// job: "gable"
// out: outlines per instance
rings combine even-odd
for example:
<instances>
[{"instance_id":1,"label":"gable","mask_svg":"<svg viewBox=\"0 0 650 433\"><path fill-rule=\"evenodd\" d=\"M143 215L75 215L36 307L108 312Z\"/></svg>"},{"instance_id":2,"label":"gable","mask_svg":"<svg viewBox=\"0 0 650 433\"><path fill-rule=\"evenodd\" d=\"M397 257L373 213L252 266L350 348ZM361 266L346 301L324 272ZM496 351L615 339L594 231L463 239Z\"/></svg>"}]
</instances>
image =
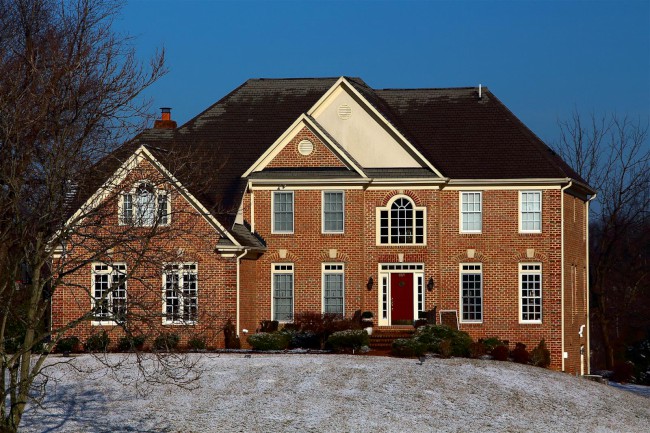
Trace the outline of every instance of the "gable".
<instances>
[{"instance_id":1,"label":"gable","mask_svg":"<svg viewBox=\"0 0 650 433\"><path fill-rule=\"evenodd\" d=\"M325 167L348 168L338 156L306 126L303 127L279 152L267 165L266 168L294 168ZM309 146L311 146L311 152L309 152Z\"/></svg>"},{"instance_id":2,"label":"gable","mask_svg":"<svg viewBox=\"0 0 650 433\"><path fill-rule=\"evenodd\" d=\"M377 114L372 112L362 100L345 86L340 85L315 107L311 114L363 168L421 168L426 166L423 162L385 123Z\"/></svg>"}]
</instances>

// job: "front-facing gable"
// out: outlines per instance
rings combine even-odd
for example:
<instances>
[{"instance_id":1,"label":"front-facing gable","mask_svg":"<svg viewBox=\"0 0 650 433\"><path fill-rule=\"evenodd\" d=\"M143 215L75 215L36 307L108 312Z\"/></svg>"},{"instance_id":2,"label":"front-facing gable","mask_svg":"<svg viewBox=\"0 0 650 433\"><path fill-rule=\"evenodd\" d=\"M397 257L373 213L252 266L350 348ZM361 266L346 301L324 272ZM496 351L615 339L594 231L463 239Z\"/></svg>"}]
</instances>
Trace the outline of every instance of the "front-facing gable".
<instances>
[{"instance_id":1,"label":"front-facing gable","mask_svg":"<svg viewBox=\"0 0 650 433\"><path fill-rule=\"evenodd\" d=\"M309 110L308 114L315 118L341 145L352 156L365 168L428 168L441 176L435 168L401 133L352 86L345 77L341 77L333 87Z\"/></svg>"}]
</instances>

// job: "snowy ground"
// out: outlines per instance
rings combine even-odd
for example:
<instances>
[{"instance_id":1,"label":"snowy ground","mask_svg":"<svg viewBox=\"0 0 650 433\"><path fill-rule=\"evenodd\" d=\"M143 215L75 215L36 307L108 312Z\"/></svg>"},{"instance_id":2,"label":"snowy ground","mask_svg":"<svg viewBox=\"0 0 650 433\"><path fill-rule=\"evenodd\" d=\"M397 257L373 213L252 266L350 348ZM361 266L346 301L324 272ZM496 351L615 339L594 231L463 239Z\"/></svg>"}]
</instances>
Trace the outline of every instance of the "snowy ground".
<instances>
[{"instance_id":1,"label":"snowy ground","mask_svg":"<svg viewBox=\"0 0 650 433\"><path fill-rule=\"evenodd\" d=\"M648 432L650 424L650 401L646 398L612 387L557 372L511 363L462 359L429 359L421 366L416 360L381 357L336 355L270 355L254 354L248 359L241 354L199 355L203 370L199 389L184 390L171 385L160 385L145 389L145 395L140 395L132 384L118 383L102 369L93 357L84 355L74 359L75 366L94 369L94 373L81 373L65 365L53 366L51 373L61 380L48 382L49 392L41 408L30 404L24 419L24 431L31 432L290 432L469 432ZM128 367L120 373L121 377L135 377L135 370Z\"/></svg>"}]
</instances>

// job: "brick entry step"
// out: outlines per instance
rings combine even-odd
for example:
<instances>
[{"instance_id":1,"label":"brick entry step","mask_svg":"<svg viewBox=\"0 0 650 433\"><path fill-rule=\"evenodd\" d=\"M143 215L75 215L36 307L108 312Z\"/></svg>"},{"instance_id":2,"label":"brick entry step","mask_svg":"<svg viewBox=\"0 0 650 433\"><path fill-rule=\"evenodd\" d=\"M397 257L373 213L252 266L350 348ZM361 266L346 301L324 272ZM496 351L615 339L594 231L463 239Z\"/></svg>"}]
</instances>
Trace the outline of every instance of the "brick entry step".
<instances>
[{"instance_id":1,"label":"brick entry step","mask_svg":"<svg viewBox=\"0 0 650 433\"><path fill-rule=\"evenodd\" d=\"M373 328L372 336L370 334L370 348L376 350L390 350L394 340L401 338L411 338L416 330L411 326L405 327L389 327Z\"/></svg>"}]
</instances>

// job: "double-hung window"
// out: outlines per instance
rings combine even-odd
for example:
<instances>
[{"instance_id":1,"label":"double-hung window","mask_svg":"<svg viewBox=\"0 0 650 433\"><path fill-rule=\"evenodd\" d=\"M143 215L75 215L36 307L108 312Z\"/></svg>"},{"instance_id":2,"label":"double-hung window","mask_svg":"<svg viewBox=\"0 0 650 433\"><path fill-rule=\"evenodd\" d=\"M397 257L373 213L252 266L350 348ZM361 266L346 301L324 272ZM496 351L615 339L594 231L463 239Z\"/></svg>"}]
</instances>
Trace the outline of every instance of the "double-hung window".
<instances>
[{"instance_id":1,"label":"double-hung window","mask_svg":"<svg viewBox=\"0 0 650 433\"><path fill-rule=\"evenodd\" d=\"M123 322L126 318L126 307L127 273L126 264L122 263L107 264L105 263L94 263L92 266L92 301L94 324L102 324L102 322Z\"/></svg>"},{"instance_id":2,"label":"double-hung window","mask_svg":"<svg viewBox=\"0 0 650 433\"><path fill-rule=\"evenodd\" d=\"M460 231L466 233L478 233L482 232L482 192L460 192L461 210L461 222Z\"/></svg>"},{"instance_id":3,"label":"double-hung window","mask_svg":"<svg viewBox=\"0 0 650 433\"><path fill-rule=\"evenodd\" d=\"M163 322L167 324L195 323L198 318L198 288L197 267L197 263L186 263L182 264L166 264L163 271L164 301Z\"/></svg>"},{"instance_id":4,"label":"double-hung window","mask_svg":"<svg viewBox=\"0 0 650 433\"><path fill-rule=\"evenodd\" d=\"M542 275L541 264L537 263L521 263L519 267L520 297L520 322L524 323L542 323Z\"/></svg>"},{"instance_id":5,"label":"double-hung window","mask_svg":"<svg viewBox=\"0 0 650 433\"><path fill-rule=\"evenodd\" d=\"M275 191L273 194L273 208L272 212L273 222L272 220L273 233L293 233L294 229L294 194L290 191Z\"/></svg>"},{"instance_id":6,"label":"double-hung window","mask_svg":"<svg viewBox=\"0 0 650 433\"><path fill-rule=\"evenodd\" d=\"M293 264L272 264L272 313L273 319L282 322L289 322L293 320L294 288L294 268Z\"/></svg>"},{"instance_id":7,"label":"double-hung window","mask_svg":"<svg viewBox=\"0 0 650 433\"><path fill-rule=\"evenodd\" d=\"M339 263L324 263L322 271L323 293L323 312L328 313L337 314L343 316L344 314L344 265Z\"/></svg>"},{"instance_id":8,"label":"double-hung window","mask_svg":"<svg viewBox=\"0 0 650 433\"><path fill-rule=\"evenodd\" d=\"M482 322L483 318L482 314L483 310L483 292L482 269L482 264L478 263L460 264L460 287L461 309L461 322Z\"/></svg>"},{"instance_id":9,"label":"double-hung window","mask_svg":"<svg viewBox=\"0 0 650 433\"><path fill-rule=\"evenodd\" d=\"M323 233L344 233L344 191L323 191L322 206L323 211L322 218L322 229Z\"/></svg>"},{"instance_id":10,"label":"double-hung window","mask_svg":"<svg viewBox=\"0 0 650 433\"><path fill-rule=\"evenodd\" d=\"M542 197L541 191L520 191L520 232L527 233L541 233L541 216L542 210L541 195Z\"/></svg>"},{"instance_id":11,"label":"double-hung window","mask_svg":"<svg viewBox=\"0 0 650 433\"><path fill-rule=\"evenodd\" d=\"M379 222L378 239L378 244L382 245L387 244L412 244L421 245L425 244L425 207L415 207L413 201L409 198L401 196L397 198L385 208L377 208Z\"/></svg>"},{"instance_id":12,"label":"double-hung window","mask_svg":"<svg viewBox=\"0 0 650 433\"><path fill-rule=\"evenodd\" d=\"M120 200L119 221L120 225L146 226L163 225L168 225L170 220L170 202L167 191L160 189L155 189L152 184L145 181L140 183L132 190L122 194Z\"/></svg>"}]
</instances>

